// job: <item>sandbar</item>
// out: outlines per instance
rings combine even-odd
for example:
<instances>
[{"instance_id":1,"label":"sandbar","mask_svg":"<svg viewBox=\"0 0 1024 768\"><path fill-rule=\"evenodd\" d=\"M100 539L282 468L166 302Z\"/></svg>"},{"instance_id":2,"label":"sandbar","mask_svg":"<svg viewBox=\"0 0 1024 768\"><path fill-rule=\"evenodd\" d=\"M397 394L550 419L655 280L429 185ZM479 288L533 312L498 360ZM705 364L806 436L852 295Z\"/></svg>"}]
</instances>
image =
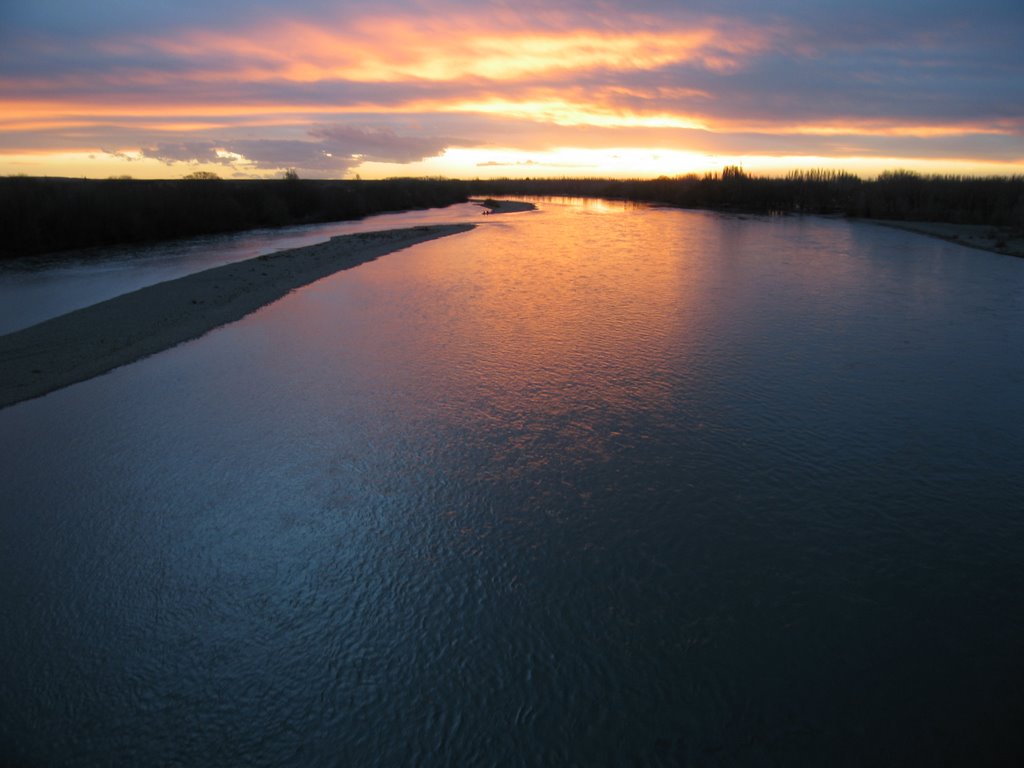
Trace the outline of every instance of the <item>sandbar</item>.
<instances>
[{"instance_id":1,"label":"sandbar","mask_svg":"<svg viewBox=\"0 0 1024 768\"><path fill-rule=\"evenodd\" d=\"M0 409L91 378L200 336L217 327L235 321L295 289L332 274L415 244L473 229L473 224L450 224L338 236L325 243L275 253L217 267L147 287L66 314L0 337Z\"/></svg>"},{"instance_id":2,"label":"sandbar","mask_svg":"<svg viewBox=\"0 0 1024 768\"><path fill-rule=\"evenodd\" d=\"M488 198L489 199L471 199L470 202L480 205L488 209L487 213L496 214L532 211L537 209L536 205L530 202L509 200L500 199L496 200Z\"/></svg>"}]
</instances>

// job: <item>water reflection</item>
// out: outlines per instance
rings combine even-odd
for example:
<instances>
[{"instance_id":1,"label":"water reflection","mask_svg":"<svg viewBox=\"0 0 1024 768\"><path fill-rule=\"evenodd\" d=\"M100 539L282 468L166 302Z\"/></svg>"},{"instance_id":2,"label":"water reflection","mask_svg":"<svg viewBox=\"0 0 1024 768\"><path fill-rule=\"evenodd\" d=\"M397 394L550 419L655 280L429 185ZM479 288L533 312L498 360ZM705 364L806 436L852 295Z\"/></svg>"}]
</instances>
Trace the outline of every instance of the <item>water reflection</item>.
<instances>
[{"instance_id":1,"label":"water reflection","mask_svg":"<svg viewBox=\"0 0 1024 768\"><path fill-rule=\"evenodd\" d=\"M544 210L545 221L522 221L476 233L444 260L425 259L412 268L418 279L438 283L450 278L453 259L460 259L458 268L467 298L446 326L447 348L462 370L489 388L480 409L512 418L543 401L542 417L573 422L575 413L598 402L605 411L623 412L646 406L655 411L664 406L664 381L645 366L643 358L659 357L678 340L671 325L674 309L689 300L678 255L683 246L677 229L670 226L636 228L627 217L618 217L597 236L588 221L593 209L564 204ZM650 236L658 239L656 249L647 245Z\"/></svg>"},{"instance_id":2,"label":"water reflection","mask_svg":"<svg viewBox=\"0 0 1024 768\"><path fill-rule=\"evenodd\" d=\"M126 755L139 764L472 764L761 765L856 764L989 763L1020 750L1024 578L1019 567L1024 440L1024 276L1022 263L895 231L838 221L739 218L657 209L599 210L549 201L540 213L490 220L473 232L421 245L317 282L200 340L0 413L0 482L6 507L0 518L0 626L0 744L17 762L103 764Z\"/></svg>"}]
</instances>

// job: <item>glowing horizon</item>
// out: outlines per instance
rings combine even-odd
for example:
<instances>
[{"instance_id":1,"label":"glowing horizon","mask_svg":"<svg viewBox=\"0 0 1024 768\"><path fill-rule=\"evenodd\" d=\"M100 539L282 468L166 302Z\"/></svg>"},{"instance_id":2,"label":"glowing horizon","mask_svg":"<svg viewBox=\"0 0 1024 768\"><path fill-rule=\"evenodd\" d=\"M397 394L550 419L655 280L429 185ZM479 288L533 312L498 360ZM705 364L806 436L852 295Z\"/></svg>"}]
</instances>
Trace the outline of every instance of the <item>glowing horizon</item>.
<instances>
[{"instance_id":1,"label":"glowing horizon","mask_svg":"<svg viewBox=\"0 0 1024 768\"><path fill-rule=\"evenodd\" d=\"M74 4L51 0L62 12L18 2L5 11L0 37L5 78L0 83L0 174L108 177L171 178L208 170L226 178L273 177L292 167L303 177L379 177L421 175L475 178L578 175L640 178L716 171L729 164L769 176L809 167L844 170L866 177L894 168L966 175L1024 174L1024 57L1017 44L1024 12L1008 1L966 13L950 2L929 3L926 15L870 2L856 12L790 3L770 13L743 1L682 11L655 0L587 5L571 0L554 10L533 2L489 4L485 12L465 2L358 4L302 0L284 14L271 2L182 2L173 9L132 9L101 3L87 16Z\"/></svg>"}]
</instances>

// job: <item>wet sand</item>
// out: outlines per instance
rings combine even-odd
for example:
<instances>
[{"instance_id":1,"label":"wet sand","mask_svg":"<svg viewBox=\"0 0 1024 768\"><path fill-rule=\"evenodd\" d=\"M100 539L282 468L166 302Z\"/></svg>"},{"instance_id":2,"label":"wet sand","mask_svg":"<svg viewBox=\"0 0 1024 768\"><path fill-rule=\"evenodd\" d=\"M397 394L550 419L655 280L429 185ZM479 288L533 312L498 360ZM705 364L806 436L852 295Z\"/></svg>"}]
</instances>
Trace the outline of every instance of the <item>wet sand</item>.
<instances>
[{"instance_id":1,"label":"wet sand","mask_svg":"<svg viewBox=\"0 0 1024 768\"><path fill-rule=\"evenodd\" d=\"M472 223L418 227L335 237L325 243L266 255L217 267L137 290L0 337L0 408L68 386L198 337L215 328L238 319L308 283L418 243L471 230Z\"/></svg>"}]
</instances>

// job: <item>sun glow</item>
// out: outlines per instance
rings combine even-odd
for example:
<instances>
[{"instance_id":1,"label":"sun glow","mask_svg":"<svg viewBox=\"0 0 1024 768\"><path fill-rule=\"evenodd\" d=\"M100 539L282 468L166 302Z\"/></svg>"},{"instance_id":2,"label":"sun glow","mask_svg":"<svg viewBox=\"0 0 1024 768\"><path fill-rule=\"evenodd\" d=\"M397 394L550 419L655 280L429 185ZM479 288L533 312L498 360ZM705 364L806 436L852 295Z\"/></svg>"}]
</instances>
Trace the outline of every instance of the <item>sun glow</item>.
<instances>
[{"instance_id":1,"label":"sun glow","mask_svg":"<svg viewBox=\"0 0 1024 768\"><path fill-rule=\"evenodd\" d=\"M633 147L598 149L564 147L532 152L513 148L451 148L439 157L401 166L386 163L366 162L350 171L350 175L357 173L363 178L384 178L400 175L443 176L455 178L526 178L549 177L580 178L642 178L672 177L690 174L720 173L725 165L738 165L751 174L776 178L794 170L837 169L870 179L883 171L914 166L924 174L1014 175L1024 173L1024 164L986 163L959 158L920 160L897 156L877 157L860 156L841 159L816 155L726 155L694 152L672 149L638 149Z\"/></svg>"},{"instance_id":2,"label":"sun glow","mask_svg":"<svg viewBox=\"0 0 1024 768\"><path fill-rule=\"evenodd\" d=\"M652 150L629 148L591 149L565 147L533 152L510 148L451 148L441 157L428 159L410 166L413 175L439 175L461 178L594 177L625 178L651 178L659 176L709 172L720 170L722 159L697 153L675 150ZM365 178L379 178L396 175L396 166L369 162L359 167L358 172Z\"/></svg>"},{"instance_id":3,"label":"sun glow","mask_svg":"<svg viewBox=\"0 0 1024 768\"><path fill-rule=\"evenodd\" d=\"M641 114L628 110L623 110L594 103L588 104L552 98L538 101L516 101L496 99L485 101L470 101L451 105L447 109L451 111L495 115L513 119L523 119L563 126L627 127L703 129L707 126L701 121L684 116L664 113Z\"/></svg>"},{"instance_id":4,"label":"sun glow","mask_svg":"<svg viewBox=\"0 0 1024 768\"><path fill-rule=\"evenodd\" d=\"M1024 175L1024 163L981 162L964 158L917 159L894 156L879 157L861 156L842 158L814 155L724 155L683 151L675 149L640 149L633 147L601 149L564 147L538 151L527 151L510 147L500 148L453 147L436 157L409 163L392 163L356 158L357 164L348 168L346 176L370 179L409 176L464 178L598 177L617 178L650 178L721 172L725 165L739 165L752 175L781 176L793 170L830 169L844 170L868 179L883 171L911 167L925 174ZM218 162L176 162L172 164L144 155L137 147L105 152L78 150L0 153L0 174L18 174L99 178L127 175L140 179L178 177L197 171L209 171L225 177L279 177L277 169L257 166L246 156L221 149L215 151Z\"/></svg>"},{"instance_id":5,"label":"sun glow","mask_svg":"<svg viewBox=\"0 0 1024 768\"><path fill-rule=\"evenodd\" d=\"M777 74L836 64L828 49L801 43L801 24L781 17L756 23L747 16L618 8L612 26L603 12L565 6L528 11L502 3L487 9L445 3L445 13L423 6L353 6L343 15L257 12L229 23L175 26L159 32L91 33L63 59L57 40L20 41L21 55L51 62L0 82L0 171L76 175L176 176L208 168L226 174L274 174L303 162L305 176L486 175L597 175L645 177L720 170L723 165L740 164L752 172L778 173L809 166L864 172L883 164L930 172L1021 173L1022 116L1000 104L985 111L950 102L934 88L934 70L907 54L908 65L928 70L922 91L904 94L876 81L876 58L830 90ZM878 92L878 104L860 99Z\"/></svg>"}]
</instances>

